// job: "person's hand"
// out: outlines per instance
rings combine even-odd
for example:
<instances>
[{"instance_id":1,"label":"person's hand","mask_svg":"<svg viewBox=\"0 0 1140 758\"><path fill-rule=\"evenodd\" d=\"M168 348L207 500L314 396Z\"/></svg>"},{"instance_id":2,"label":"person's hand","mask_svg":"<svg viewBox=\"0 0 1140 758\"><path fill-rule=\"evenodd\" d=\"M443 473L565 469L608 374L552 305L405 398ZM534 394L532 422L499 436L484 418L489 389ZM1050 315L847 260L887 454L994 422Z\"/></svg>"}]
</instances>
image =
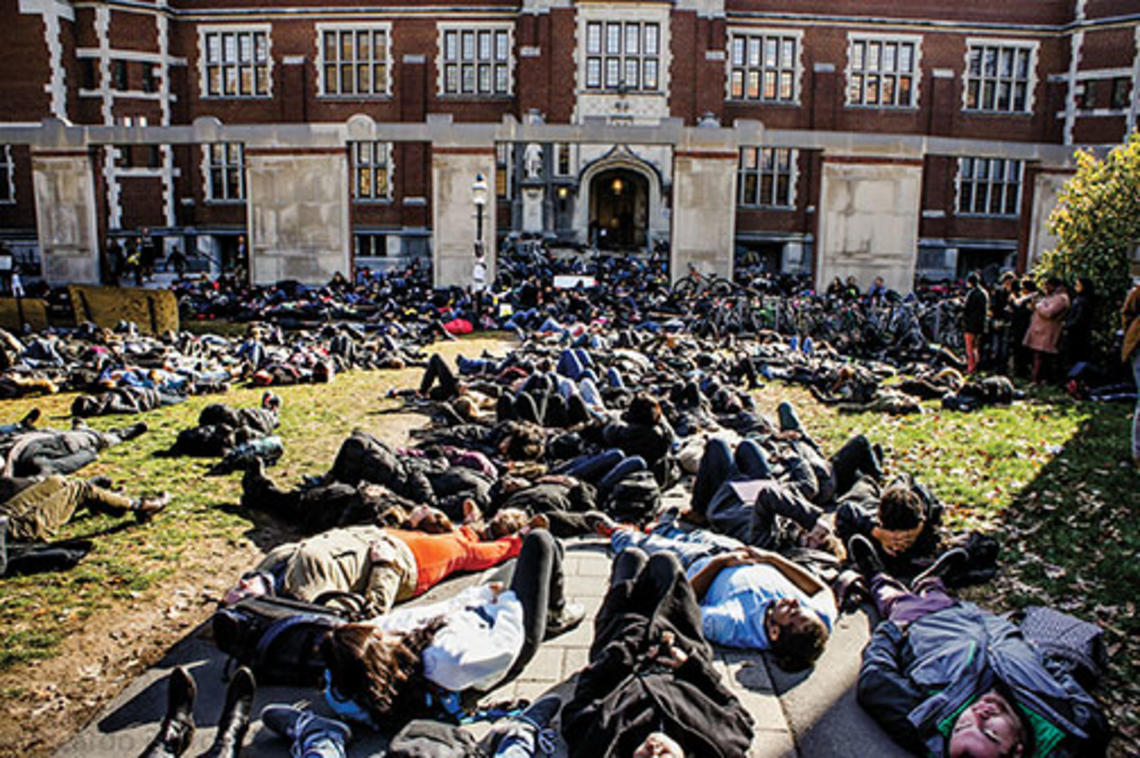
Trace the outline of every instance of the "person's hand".
<instances>
[{"instance_id":1,"label":"person's hand","mask_svg":"<svg viewBox=\"0 0 1140 758\"><path fill-rule=\"evenodd\" d=\"M806 543L809 548L818 549L825 545L829 538L834 535L834 531L830 524L822 518L819 518L813 528L807 534L805 539Z\"/></svg>"},{"instance_id":2,"label":"person's hand","mask_svg":"<svg viewBox=\"0 0 1140 758\"><path fill-rule=\"evenodd\" d=\"M649 649L648 653L649 659L673 669L677 669L688 660L688 654L682 649L675 645L675 635L670 631L664 631L661 636L661 641Z\"/></svg>"}]
</instances>

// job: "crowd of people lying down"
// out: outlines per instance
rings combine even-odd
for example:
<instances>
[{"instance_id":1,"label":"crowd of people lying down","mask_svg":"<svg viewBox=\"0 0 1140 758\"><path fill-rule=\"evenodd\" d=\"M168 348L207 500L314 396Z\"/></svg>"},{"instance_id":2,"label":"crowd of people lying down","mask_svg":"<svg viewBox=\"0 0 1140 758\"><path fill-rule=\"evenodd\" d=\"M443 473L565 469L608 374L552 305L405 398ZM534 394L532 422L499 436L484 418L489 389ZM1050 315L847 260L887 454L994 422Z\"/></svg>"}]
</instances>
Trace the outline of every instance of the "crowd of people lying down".
<instances>
[{"instance_id":1,"label":"crowd of people lying down","mask_svg":"<svg viewBox=\"0 0 1140 758\"><path fill-rule=\"evenodd\" d=\"M164 492L133 497L74 475L103 449L147 432L145 422L98 433L81 420L102 413L140 413L239 381L268 388L256 409L213 403L162 454L216 457L215 473L241 472L241 506L288 524L298 533L236 579L214 619L214 641L237 663L210 756L236 756L242 749L256 684L293 683L322 692L320 707L270 706L260 719L303 756L349 756L354 732L374 729L393 735L389 755L439 754L447 745L455 755L544 756L564 748L573 756L743 756L761 725L728 688L713 663L713 645L765 653L785 671L810 671L827 645L840 613L864 606L880 619L861 659L857 700L893 740L917 754L964 756L1078 756L1103 754L1110 730L1090 694L1103 667L1099 629L1044 607L1013 620L954 597L953 590L989 581L998 569L998 544L988 535L949 531L937 493L891 463L861 434L830 451L813 438L787 402L770 417L758 411L751 390L772 379L801 384L842 411L923 412L923 399L960 411L1020 397L1007 377L972 375L953 350L929 342L916 315L905 312L855 342L781 334L752 312L733 322L709 297L682 308L666 291L639 292L636 270L595 292L553 289L525 277L513 281L508 304L481 297L398 311L373 323L333 324L296 332L254 323L243 337L142 336L129 326L20 336L0 333L1 389L10 395L77 389L72 429L40 428L37 412L0 429L0 575L74 566L91 545L49 541L79 509L150 519L167 505ZM331 380L338 370L421 367L421 385L393 393L432 421L399 448L358 429L348 433L325 475L294 482L275 480L269 468L282 451L277 384ZM491 702L490 693L520 674L544 641L577 627L586 614L562 581L566 539L603 536L613 556L608 592L595 621L588 663L562 691L528 704ZM507 356L465 355L453 363L420 350L424 342L452 334L465 309L524 338ZM183 756L192 742L195 681L179 669L170 678L168 713L144 756ZM410 602L456 574L482 572L479 581L442 602ZM497 720L478 746L461 725L475 719ZM826 307L852 307L845 295Z\"/></svg>"},{"instance_id":2,"label":"crowd of people lying down","mask_svg":"<svg viewBox=\"0 0 1140 758\"><path fill-rule=\"evenodd\" d=\"M354 734L373 729L392 735L389 755L545 756L565 748L570 756L744 756L761 724L732 693L713 662L713 645L763 653L787 672L810 670L828 643L840 613L864 605L880 619L862 657L857 700L892 739L917 754L960 756L1083 756L1103 753L1110 730L1090 691L1098 677L1097 628L1043 607L1014 620L953 596L957 588L988 581L997 570L998 544L984 534L951 532L943 523L943 504L924 483L890 468L882 450L857 434L835 450L823 449L786 402L770 417L757 410L749 389L748 355L678 331L588 330L534 336L507 355L428 359L419 387L398 393L407 406L432 418L407 447L394 447L359 429L346 436L324 476L276 482L266 464L273 451L252 448L229 464L242 475L242 507L292 525L299 538L276 547L234 582L214 620L214 640L236 663L211 756L238 755L249 724L255 685L287 682L321 692L319 706L270 705L260 721L302 756L351 756ZM608 591L595 620L588 664L564 688L528 704L496 702L490 694L523 671L543 643L579 625L586 613L563 583L566 538L604 536L613 555ZM193 734L194 678L180 668L170 677L168 713L144 756L186 754ZM280 399L267 391L260 408L207 407L200 426L181 434L169 454L188 452L187 432L231 424L231 441L267 439L276 429ZM477 582L441 601L408 603L457 573L482 572ZM9 533L31 539L40 516L34 505L18 512L5 503ZM53 473L54 457L11 457L13 473ZM496 721L479 744L462 726L475 718ZM78 492L60 500L87 503L96 484L72 483ZM153 512L155 500L126 501L120 507ZM92 441L95 450L120 438Z\"/></svg>"}]
</instances>

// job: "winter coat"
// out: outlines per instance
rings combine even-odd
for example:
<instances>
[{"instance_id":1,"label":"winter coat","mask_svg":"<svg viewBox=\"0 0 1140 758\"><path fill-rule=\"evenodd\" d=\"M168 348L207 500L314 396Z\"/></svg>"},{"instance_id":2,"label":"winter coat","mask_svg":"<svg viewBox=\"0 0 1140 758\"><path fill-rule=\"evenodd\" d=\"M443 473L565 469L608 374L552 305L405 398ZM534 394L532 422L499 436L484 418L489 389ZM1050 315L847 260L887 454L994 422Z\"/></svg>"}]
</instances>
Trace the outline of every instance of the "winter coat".
<instances>
[{"instance_id":1,"label":"winter coat","mask_svg":"<svg viewBox=\"0 0 1140 758\"><path fill-rule=\"evenodd\" d=\"M987 314L989 307L989 299L987 293L980 286L971 287L965 299L962 330L969 334L983 334L986 328Z\"/></svg>"},{"instance_id":2,"label":"winter coat","mask_svg":"<svg viewBox=\"0 0 1140 758\"><path fill-rule=\"evenodd\" d=\"M1109 732L1107 722L1095 702L1066 671L1044 658L1037 647L1025 639L1016 624L964 602L915 620L905 630L889 620L879 624L865 650L857 686L857 700L895 741L914 752L938 758L946 754L949 733L960 710L997 685L1002 685L1019 707L1033 711L1034 755L1060 758L1103 755Z\"/></svg>"},{"instance_id":3,"label":"winter coat","mask_svg":"<svg viewBox=\"0 0 1140 758\"><path fill-rule=\"evenodd\" d=\"M1024 345L1035 351L1056 354L1059 350L1059 346L1066 313L1071 305L1067 293L1059 291L1040 299L1035 306L1031 322L1024 339Z\"/></svg>"}]
</instances>

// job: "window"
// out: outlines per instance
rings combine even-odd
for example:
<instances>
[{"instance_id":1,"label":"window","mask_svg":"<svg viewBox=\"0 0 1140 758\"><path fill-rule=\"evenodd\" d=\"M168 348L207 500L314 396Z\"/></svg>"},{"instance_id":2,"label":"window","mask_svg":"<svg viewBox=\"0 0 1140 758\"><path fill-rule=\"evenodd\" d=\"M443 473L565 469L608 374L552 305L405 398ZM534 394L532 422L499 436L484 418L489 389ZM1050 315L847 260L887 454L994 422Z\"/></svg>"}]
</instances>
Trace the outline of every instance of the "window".
<instances>
[{"instance_id":1,"label":"window","mask_svg":"<svg viewBox=\"0 0 1140 758\"><path fill-rule=\"evenodd\" d=\"M798 102L798 82L799 36L770 32L733 32L730 37L730 53L729 96L733 99L759 100L764 102L791 103Z\"/></svg>"},{"instance_id":2,"label":"window","mask_svg":"<svg viewBox=\"0 0 1140 758\"><path fill-rule=\"evenodd\" d=\"M794 190L798 152L792 149L746 147L741 149L739 168L739 190L738 205L748 207L794 208Z\"/></svg>"},{"instance_id":3,"label":"window","mask_svg":"<svg viewBox=\"0 0 1140 758\"><path fill-rule=\"evenodd\" d=\"M98 85L98 80L96 72L96 60L92 58L80 58L81 88L89 90L95 89Z\"/></svg>"},{"instance_id":4,"label":"window","mask_svg":"<svg viewBox=\"0 0 1140 758\"><path fill-rule=\"evenodd\" d=\"M1024 163L1020 161L986 158L960 158L958 168L958 188L957 211L959 215L992 216L1017 216L1020 211L1020 194Z\"/></svg>"},{"instance_id":5,"label":"window","mask_svg":"<svg viewBox=\"0 0 1140 758\"><path fill-rule=\"evenodd\" d=\"M634 91L657 91L659 87L660 26L656 23L646 22L587 22L586 27L586 89L622 89Z\"/></svg>"},{"instance_id":6,"label":"window","mask_svg":"<svg viewBox=\"0 0 1140 758\"><path fill-rule=\"evenodd\" d=\"M203 91L209 97L268 97L270 93L269 69L270 65L268 32L263 30L236 29L232 30L202 30L200 51L204 81Z\"/></svg>"},{"instance_id":7,"label":"window","mask_svg":"<svg viewBox=\"0 0 1140 758\"><path fill-rule=\"evenodd\" d=\"M511 159L514 146L510 143L496 143L495 189L497 198L509 198Z\"/></svg>"},{"instance_id":8,"label":"window","mask_svg":"<svg viewBox=\"0 0 1140 758\"><path fill-rule=\"evenodd\" d=\"M1132 83L1130 79L1126 77L1119 77L1112 80L1111 108L1116 109L1128 109L1130 105L1132 87Z\"/></svg>"},{"instance_id":9,"label":"window","mask_svg":"<svg viewBox=\"0 0 1140 758\"><path fill-rule=\"evenodd\" d=\"M357 258L366 257L387 257L387 236L384 234L370 233L359 233L355 235L355 254Z\"/></svg>"},{"instance_id":10,"label":"window","mask_svg":"<svg viewBox=\"0 0 1140 758\"><path fill-rule=\"evenodd\" d=\"M918 58L920 51L920 38L871 38L852 35L849 39L847 81L848 85L847 105L863 106L912 108L917 105Z\"/></svg>"},{"instance_id":11,"label":"window","mask_svg":"<svg viewBox=\"0 0 1140 758\"><path fill-rule=\"evenodd\" d=\"M483 26L469 27L442 27L441 60L442 79L439 93L447 95L469 95L492 96L509 95L512 91L511 57L512 43L509 26Z\"/></svg>"},{"instance_id":12,"label":"window","mask_svg":"<svg viewBox=\"0 0 1140 758\"><path fill-rule=\"evenodd\" d=\"M11 145L0 146L0 203L15 203L14 165Z\"/></svg>"},{"instance_id":13,"label":"window","mask_svg":"<svg viewBox=\"0 0 1140 758\"><path fill-rule=\"evenodd\" d=\"M111 85L112 89L122 91L128 90L129 86L128 79L128 70L127 61L116 59L111 61Z\"/></svg>"},{"instance_id":14,"label":"window","mask_svg":"<svg viewBox=\"0 0 1140 758\"><path fill-rule=\"evenodd\" d=\"M206 158L206 199L213 201L239 201L245 199L244 172L244 157L243 148L240 143L216 143L204 146Z\"/></svg>"},{"instance_id":15,"label":"window","mask_svg":"<svg viewBox=\"0 0 1140 758\"><path fill-rule=\"evenodd\" d=\"M142 87L144 92L152 93L157 91L157 85L153 65L149 63L144 63L142 67Z\"/></svg>"},{"instance_id":16,"label":"window","mask_svg":"<svg viewBox=\"0 0 1140 758\"><path fill-rule=\"evenodd\" d=\"M556 147L554 167L555 174L561 176L568 176L572 173L571 150L569 143L557 143Z\"/></svg>"},{"instance_id":17,"label":"window","mask_svg":"<svg viewBox=\"0 0 1140 758\"><path fill-rule=\"evenodd\" d=\"M375 141L351 143L353 166L353 197L359 200L391 200L391 143Z\"/></svg>"},{"instance_id":18,"label":"window","mask_svg":"<svg viewBox=\"0 0 1140 758\"><path fill-rule=\"evenodd\" d=\"M320 94L326 96L372 96L389 94L389 49L390 30L388 25L355 26L350 28L318 25L319 45Z\"/></svg>"},{"instance_id":19,"label":"window","mask_svg":"<svg viewBox=\"0 0 1140 758\"><path fill-rule=\"evenodd\" d=\"M996 43L972 40L968 45L965 96L965 110L1004 113L1030 113L1030 99L1033 83L1035 46L1011 43Z\"/></svg>"}]
</instances>

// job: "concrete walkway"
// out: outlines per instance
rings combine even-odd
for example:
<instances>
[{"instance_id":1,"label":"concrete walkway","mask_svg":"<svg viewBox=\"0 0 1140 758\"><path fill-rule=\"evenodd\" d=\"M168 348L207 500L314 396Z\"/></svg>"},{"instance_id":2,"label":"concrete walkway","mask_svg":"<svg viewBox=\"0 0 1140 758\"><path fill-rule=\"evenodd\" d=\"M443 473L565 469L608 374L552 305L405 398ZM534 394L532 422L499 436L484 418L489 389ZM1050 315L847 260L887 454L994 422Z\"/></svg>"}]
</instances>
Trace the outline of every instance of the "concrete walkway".
<instances>
[{"instance_id":1,"label":"concrete walkway","mask_svg":"<svg viewBox=\"0 0 1140 758\"><path fill-rule=\"evenodd\" d=\"M883 758L905 756L854 703L854 684L862 647L869 634L868 618L862 613L843 618L820 661L808 676L785 676L763 655L718 649L717 664L728 683L756 719L756 738L748 758L795 756L821 757L867 755ZM195 713L198 731L188 756L195 756L209 748L224 698L224 657L211 645L208 624L175 646L164 660L129 686L107 710L56 754L68 758L128 758L139 754L155 733L165 711L166 678L175 666L186 665L196 680L199 692ZM607 586L610 564L604 539L569 539L564 563L567 596L586 605L589 619L575 630L544 644L519 678L491 694L489 701L518 698L534 699L570 678L586 664L592 633L591 619L599 608ZM313 703L315 711L328 713L317 691L264 686L257 692L255 715L265 703ZM288 745L254 722L243 755L252 757L288 755ZM350 756L382 756L386 740L378 735L361 735L350 747ZM442 584L414 602L431 602L448 596L479 580L477 576L466 576ZM479 724L472 729L480 735L487 727Z\"/></svg>"}]
</instances>

